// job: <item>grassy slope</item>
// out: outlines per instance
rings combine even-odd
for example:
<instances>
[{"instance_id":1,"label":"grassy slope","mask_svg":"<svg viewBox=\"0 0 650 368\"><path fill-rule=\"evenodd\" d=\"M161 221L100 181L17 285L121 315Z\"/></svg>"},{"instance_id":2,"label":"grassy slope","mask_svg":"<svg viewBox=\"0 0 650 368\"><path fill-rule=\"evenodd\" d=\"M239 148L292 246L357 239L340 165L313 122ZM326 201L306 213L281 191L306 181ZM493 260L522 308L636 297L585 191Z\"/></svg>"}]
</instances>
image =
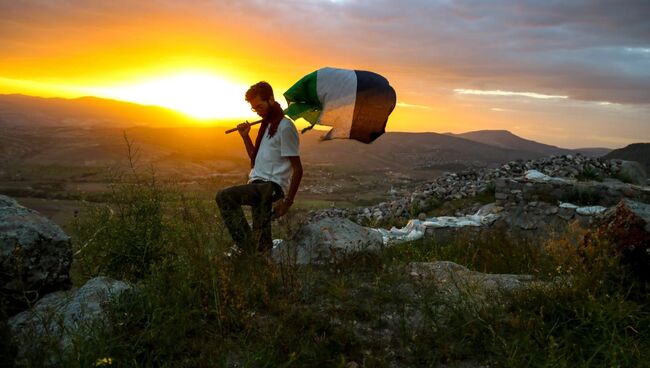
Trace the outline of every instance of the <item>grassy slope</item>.
<instances>
[{"instance_id":1,"label":"grassy slope","mask_svg":"<svg viewBox=\"0 0 650 368\"><path fill-rule=\"evenodd\" d=\"M114 366L148 366L165 367L188 366L301 367L343 366L352 360L365 367L431 366L469 361L484 362L493 366L644 366L650 346L650 322L647 291L630 283L613 259L595 247L587 254L588 268L581 260L571 236L546 246L508 243L503 236L485 237L474 243L436 244L425 240L394 246L376 254L355 254L330 265L303 267L273 264L258 256L225 257L231 243L213 203L191 198L174 185L162 186L141 175L139 184L120 184L112 194L113 212L102 206L87 207L74 226L73 239L78 254L73 266L76 285L99 273L138 284L138 292L125 294L110 307L111 329L99 325L90 333L75 337L72 351L62 354L63 366L88 367L110 357ZM404 268L410 261L450 260L483 272L532 274L548 281L557 277L573 280L555 289L540 288L503 297L502 302L469 303L469 299L449 299L434 281L413 279ZM292 217L275 224L275 236L285 237L296 230L298 218ZM37 367L51 351L34 351L30 363Z\"/></svg>"}]
</instances>

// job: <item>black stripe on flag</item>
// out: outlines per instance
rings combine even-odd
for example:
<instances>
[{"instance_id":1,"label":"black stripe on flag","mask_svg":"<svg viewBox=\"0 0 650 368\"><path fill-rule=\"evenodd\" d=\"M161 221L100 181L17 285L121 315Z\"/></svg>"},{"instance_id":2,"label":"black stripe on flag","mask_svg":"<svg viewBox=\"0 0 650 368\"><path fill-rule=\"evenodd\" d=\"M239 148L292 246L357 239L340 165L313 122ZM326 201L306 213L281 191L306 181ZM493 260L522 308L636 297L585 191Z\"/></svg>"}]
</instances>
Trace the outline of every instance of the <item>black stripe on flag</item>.
<instances>
[{"instance_id":1,"label":"black stripe on flag","mask_svg":"<svg viewBox=\"0 0 650 368\"><path fill-rule=\"evenodd\" d=\"M352 123L350 130L350 138L366 143L370 143L383 134L387 123L388 117L395 107L396 101L396 95L394 90L383 76L372 72L355 70L357 81L357 88L356 99Z\"/></svg>"}]
</instances>

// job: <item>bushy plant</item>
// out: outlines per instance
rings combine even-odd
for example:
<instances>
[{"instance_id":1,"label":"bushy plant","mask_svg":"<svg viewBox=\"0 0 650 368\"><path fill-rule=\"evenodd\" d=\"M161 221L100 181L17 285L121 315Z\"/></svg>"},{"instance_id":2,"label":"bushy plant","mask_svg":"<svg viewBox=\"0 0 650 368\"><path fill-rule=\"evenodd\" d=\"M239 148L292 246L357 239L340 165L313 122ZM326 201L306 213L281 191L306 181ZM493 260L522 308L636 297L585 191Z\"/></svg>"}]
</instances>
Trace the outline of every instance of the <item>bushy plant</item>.
<instances>
[{"instance_id":1,"label":"bushy plant","mask_svg":"<svg viewBox=\"0 0 650 368\"><path fill-rule=\"evenodd\" d=\"M79 272L86 277L102 274L119 279L134 281L141 278L149 272L150 267L164 256L166 239L164 229L168 224L163 215L163 203L167 194L153 175L149 177L131 182L123 182L114 184L109 202L102 205L89 205L75 220L73 225L76 262Z\"/></svg>"},{"instance_id":2,"label":"bushy plant","mask_svg":"<svg viewBox=\"0 0 650 368\"><path fill-rule=\"evenodd\" d=\"M491 181L486 184L484 188L481 192L481 195L486 197L494 201L494 197L496 192L496 185L494 181Z\"/></svg>"},{"instance_id":3,"label":"bushy plant","mask_svg":"<svg viewBox=\"0 0 650 368\"><path fill-rule=\"evenodd\" d=\"M576 179L579 181L602 181L602 177L599 171L594 168L595 167L590 166L586 166L576 175Z\"/></svg>"}]
</instances>

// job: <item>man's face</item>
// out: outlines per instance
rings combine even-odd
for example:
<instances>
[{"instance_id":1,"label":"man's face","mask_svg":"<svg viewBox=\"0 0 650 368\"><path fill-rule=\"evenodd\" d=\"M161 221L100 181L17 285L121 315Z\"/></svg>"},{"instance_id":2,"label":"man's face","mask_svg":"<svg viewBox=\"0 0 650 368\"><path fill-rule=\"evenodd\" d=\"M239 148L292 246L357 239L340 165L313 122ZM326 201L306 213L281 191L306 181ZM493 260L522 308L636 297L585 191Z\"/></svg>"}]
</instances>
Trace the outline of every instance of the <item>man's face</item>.
<instances>
[{"instance_id":1,"label":"man's face","mask_svg":"<svg viewBox=\"0 0 650 368\"><path fill-rule=\"evenodd\" d=\"M256 96L249 102L252 110L257 113L260 117L265 118L268 114L270 110L270 100L263 100L260 96Z\"/></svg>"}]
</instances>

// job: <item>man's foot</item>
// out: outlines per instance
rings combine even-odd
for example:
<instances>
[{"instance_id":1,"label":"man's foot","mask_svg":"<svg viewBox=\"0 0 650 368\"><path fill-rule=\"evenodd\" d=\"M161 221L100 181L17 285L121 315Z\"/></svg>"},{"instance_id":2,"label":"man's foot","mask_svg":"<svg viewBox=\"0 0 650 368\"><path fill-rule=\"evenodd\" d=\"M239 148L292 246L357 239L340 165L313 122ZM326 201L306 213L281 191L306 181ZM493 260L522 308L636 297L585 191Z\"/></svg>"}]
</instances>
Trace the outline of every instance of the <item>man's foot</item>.
<instances>
[{"instance_id":1,"label":"man's foot","mask_svg":"<svg viewBox=\"0 0 650 368\"><path fill-rule=\"evenodd\" d=\"M228 250L229 251L224 252L224 256L228 257L229 258L233 257L237 257L241 255L243 253L242 249L235 244Z\"/></svg>"}]
</instances>

